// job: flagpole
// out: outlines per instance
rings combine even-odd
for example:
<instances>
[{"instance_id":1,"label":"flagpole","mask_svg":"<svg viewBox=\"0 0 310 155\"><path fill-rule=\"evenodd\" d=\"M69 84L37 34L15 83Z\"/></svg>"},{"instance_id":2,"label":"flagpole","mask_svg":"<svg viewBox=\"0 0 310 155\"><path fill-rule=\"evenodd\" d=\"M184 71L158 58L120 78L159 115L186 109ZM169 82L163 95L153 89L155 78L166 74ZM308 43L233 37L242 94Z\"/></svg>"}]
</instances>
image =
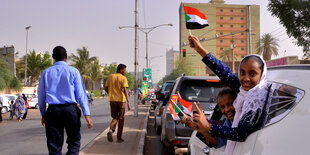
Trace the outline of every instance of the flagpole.
<instances>
[{"instance_id":1,"label":"flagpole","mask_svg":"<svg viewBox=\"0 0 310 155\"><path fill-rule=\"evenodd\" d=\"M188 117L176 104L176 102L175 104L173 100L171 100L172 102L178 109L185 117L185 118L189 118Z\"/></svg>"},{"instance_id":2,"label":"flagpole","mask_svg":"<svg viewBox=\"0 0 310 155\"><path fill-rule=\"evenodd\" d=\"M188 29L190 35L192 35L191 31L192 30Z\"/></svg>"}]
</instances>

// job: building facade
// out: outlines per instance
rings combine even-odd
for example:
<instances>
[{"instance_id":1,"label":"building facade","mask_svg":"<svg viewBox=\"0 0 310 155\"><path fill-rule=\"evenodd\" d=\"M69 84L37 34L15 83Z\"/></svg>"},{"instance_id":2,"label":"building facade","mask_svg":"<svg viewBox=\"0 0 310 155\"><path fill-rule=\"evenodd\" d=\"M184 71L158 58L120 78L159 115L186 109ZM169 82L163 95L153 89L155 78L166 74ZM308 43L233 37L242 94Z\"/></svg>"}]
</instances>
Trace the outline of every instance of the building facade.
<instances>
[{"instance_id":1,"label":"building facade","mask_svg":"<svg viewBox=\"0 0 310 155\"><path fill-rule=\"evenodd\" d=\"M179 52L178 50L174 50L172 47L171 49L167 49L166 52L166 75L168 75L172 73L175 68L175 63L178 59L179 61Z\"/></svg>"},{"instance_id":2,"label":"building facade","mask_svg":"<svg viewBox=\"0 0 310 155\"><path fill-rule=\"evenodd\" d=\"M212 74L212 72L203 63L199 54L189 47L188 42L189 31L186 27L183 5L195 8L206 15L209 26L202 29L194 30L190 30L192 34L198 37L205 49L209 51L213 55L227 63L230 67L232 64L232 60L239 61L244 57L249 54L257 53L256 49L256 45L260 38L260 7L257 5L239 5L225 4L225 0L211 0L210 3L182 3L180 7L180 51L186 52L186 57L189 57L193 63L193 68L197 76L202 76Z\"/></svg>"},{"instance_id":3,"label":"building facade","mask_svg":"<svg viewBox=\"0 0 310 155\"><path fill-rule=\"evenodd\" d=\"M8 63L8 65L9 69L13 72L11 73L14 73L15 76L16 74L15 59L14 46L7 47L5 46L1 48L0 49L0 57Z\"/></svg>"}]
</instances>

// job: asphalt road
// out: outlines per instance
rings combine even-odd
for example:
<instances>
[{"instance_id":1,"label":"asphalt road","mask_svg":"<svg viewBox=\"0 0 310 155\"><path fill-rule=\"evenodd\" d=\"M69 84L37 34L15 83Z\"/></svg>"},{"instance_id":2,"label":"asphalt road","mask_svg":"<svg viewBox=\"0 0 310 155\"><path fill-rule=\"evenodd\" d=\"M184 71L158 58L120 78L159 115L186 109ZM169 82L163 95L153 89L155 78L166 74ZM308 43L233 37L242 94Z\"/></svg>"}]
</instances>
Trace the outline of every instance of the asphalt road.
<instances>
[{"instance_id":1,"label":"asphalt road","mask_svg":"<svg viewBox=\"0 0 310 155\"><path fill-rule=\"evenodd\" d=\"M38 109L29 109L27 119L23 121L19 122L14 117L14 120L8 120L9 113L2 115L4 120L0 125L0 155L35 155L48 154L46 142L45 131L41 124L41 117ZM99 134L107 128L108 128L111 120L110 111L110 107L107 98L102 99L96 99L93 106L90 106L91 115L94 125L92 129L87 129L87 124L83 116L81 119L82 124L81 129L81 133L82 137L81 144L81 149L85 146ZM67 146L64 140L64 143L62 152L66 154ZM130 97L130 100L133 107L133 97Z\"/></svg>"}]
</instances>

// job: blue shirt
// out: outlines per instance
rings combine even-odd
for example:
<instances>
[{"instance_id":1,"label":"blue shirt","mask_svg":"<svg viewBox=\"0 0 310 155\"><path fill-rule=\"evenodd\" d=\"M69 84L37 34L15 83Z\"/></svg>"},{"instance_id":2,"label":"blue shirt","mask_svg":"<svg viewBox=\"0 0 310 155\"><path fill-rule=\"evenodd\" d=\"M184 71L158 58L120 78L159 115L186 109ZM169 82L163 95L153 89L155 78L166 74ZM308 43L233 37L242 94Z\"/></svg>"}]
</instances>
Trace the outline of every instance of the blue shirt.
<instances>
[{"instance_id":1,"label":"blue shirt","mask_svg":"<svg viewBox=\"0 0 310 155\"><path fill-rule=\"evenodd\" d=\"M216 144L215 148L219 148L225 145L226 145L227 141L228 140L223 138L217 137L217 146ZM231 127L232 125L232 121L228 119L226 119L223 125L223 126L227 127Z\"/></svg>"},{"instance_id":2,"label":"blue shirt","mask_svg":"<svg viewBox=\"0 0 310 155\"><path fill-rule=\"evenodd\" d=\"M38 91L38 103L40 110L42 116L45 116L46 107L46 103L51 104L49 105L56 104L63 104L68 103L75 104L79 103L84 115L90 115L89 104L87 96L81 76L79 72L76 68L69 66L66 62L62 61L57 61L53 66L43 71L41 75Z\"/></svg>"}]
</instances>

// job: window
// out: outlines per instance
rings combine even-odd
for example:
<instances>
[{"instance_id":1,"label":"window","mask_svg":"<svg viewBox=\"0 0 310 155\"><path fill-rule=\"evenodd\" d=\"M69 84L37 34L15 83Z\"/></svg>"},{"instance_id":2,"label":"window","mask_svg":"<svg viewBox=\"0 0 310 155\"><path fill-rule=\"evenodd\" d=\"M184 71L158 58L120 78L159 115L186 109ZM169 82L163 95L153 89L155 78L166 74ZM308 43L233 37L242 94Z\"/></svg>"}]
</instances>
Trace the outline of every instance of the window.
<instances>
[{"instance_id":1,"label":"window","mask_svg":"<svg viewBox=\"0 0 310 155\"><path fill-rule=\"evenodd\" d=\"M220 43L224 42L222 41L224 40L220 40Z\"/></svg>"},{"instance_id":2,"label":"window","mask_svg":"<svg viewBox=\"0 0 310 155\"><path fill-rule=\"evenodd\" d=\"M220 27L223 27L223 25L220 25Z\"/></svg>"},{"instance_id":3,"label":"window","mask_svg":"<svg viewBox=\"0 0 310 155\"><path fill-rule=\"evenodd\" d=\"M241 9L241 13L245 12L243 11L245 10Z\"/></svg>"},{"instance_id":4,"label":"window","mask_svg":"<svg viewBox=\"0 0 310 155\"><path fill-rule=\"evenodd\" d=\"M231 28L233 28L233 25L230 25Z\"/></svg>"},{"instance_id":5,"label":"window","mask_svg":"<svg viewBox=\"0 0 310 155\"><path fill-rule=\"evenodd\" d=\"M233 17L230 17L230 20L233 20Z\"/></svg>"},{"instance_id":6,"label":"window","mask_svg":"<svg viewBox=\"0 0 310 155\"><path fill-rule=\"evenodd\" d=\"M241 48L242 51L244 51L244 48Z\"/></svg>"},{"instance_id":7,"label":"window","mask_svg":"<svg viewBox=\"0 0 310 155\"><path fill-rule=\"evenodd\" d=\"M245 25L241 25L241 28L245 27L243 26Z\"/></svg>"},{"instance_id":8,"label":"window","mask_svg":"<svg viewBox=\"0 0 310 155\"><path fill-rule=\"evenodd\" d=\"M244 40L241 40L241 43L244 43Z\"/></svg>"},{"instance_id":9,"label":"window","mask_svg":"<svg viewBox=\"0 0 310 155\"><path fill-rule=\"evenodd\" d=\"M220 50L223 50L223 48L220 48Z\"/></svg>"},{"instance_id":10,"label":"window","mask_svg":"<svg viewBox=\"0 0 310 155\"><path fill-rule=\"evenodd\" d=\"M220 12L223 12L223 9L220 9Z\"/></svg>"},{"instance_id":11,"label":"window","mask_svg":"<svg viewBox=\"0 0 310 155\"><path fill-rule=\"evenodd\" d=\"M241 17L241 20L244 20L244 17Z\"/></svg>"},{"instance_id":12,"label":"window","mask_svg":"<svg viewBox=\"0 0 310 155\"><path fill-rule=\"evenodd\" d=\"M233 12L232 8L230 11L231 12Z\"/></svg>"},{"instance_id":13,"label":"window","mask_svg":"<svg viewBox=\"0 0 310 155\"><path fill-rule=\"evenodd\" d=\"M223 35L223 32L220 32L220 35Z\"/></svg>"},{"instance_id":14,"label":"window","mask_svg":"<svg viewBox=\"0 0 310 155\"><path fill-rule=\"evenodd\" d=\"M294 107L297 103L301 100L305 93L304 91L295 87L284 84L277 83L275 82L271 82L272 86L271 87L269 96L271 96L270 100L269 101L270 105L269 106L269 111L267 114L267 124L264 126L267 126L277 122L284 118Z\"/></svg>"},{"instance_id":15,"label":"window","mask_svg":"<svg viewBox=\"0 0 310 155\"><path fill-rule=\"evenodd\" d=\"M241 31L241 35L244 35L243 31L242 33Z\"/></svg>"},{"instance_id":16,"label":"window","mask_svg":"<svg viewBox=\"0 0 310 155\"><path fill-rule=\"evenodd\" d=\"M223 17L220 17L221 20L223 20Z\"/></svg>"}]
</instances>

